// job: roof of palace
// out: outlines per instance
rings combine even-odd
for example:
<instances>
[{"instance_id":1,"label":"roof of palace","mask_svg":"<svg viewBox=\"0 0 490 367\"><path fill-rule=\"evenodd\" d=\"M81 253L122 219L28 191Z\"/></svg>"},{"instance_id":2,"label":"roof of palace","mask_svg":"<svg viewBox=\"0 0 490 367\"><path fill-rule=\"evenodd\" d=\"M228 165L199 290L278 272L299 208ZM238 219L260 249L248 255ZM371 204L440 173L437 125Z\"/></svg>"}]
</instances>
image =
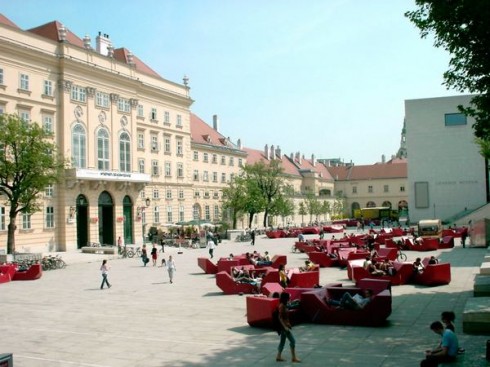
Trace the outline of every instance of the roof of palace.
<instances>
[{"instance_id":1,"label":"roof of palace","mask_svg":"<svg viewBox=\"0 0 490 367\"><path fill-rule=\"evenodd\" d=\"M327 168L331 175L336 180L344 181L351 180L365 180L376 179L399 178L407 178L407 161L403 159L396 159L396 161L390 161L386 163L378 163L371 165L355 165L332 167Z\"/></svg>"}]
</instances>

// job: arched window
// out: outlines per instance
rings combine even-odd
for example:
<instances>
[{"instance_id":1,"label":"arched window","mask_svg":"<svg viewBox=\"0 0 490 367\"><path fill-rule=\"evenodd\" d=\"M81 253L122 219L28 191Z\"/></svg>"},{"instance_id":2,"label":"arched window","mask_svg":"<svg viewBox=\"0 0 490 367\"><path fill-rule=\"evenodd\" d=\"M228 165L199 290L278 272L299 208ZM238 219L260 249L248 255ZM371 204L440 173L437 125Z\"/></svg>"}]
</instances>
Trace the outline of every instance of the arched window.
<instances>
[{"instance_id":1,"label":"arched window","mask_svg":"<svg viewBox=\"0 0 490 367\"><path fill-rule=\"evenodd\" d=\"M375 207L376 207L376 206L375 202L371 201L369 201L368 203L367 201L366 207L370 208Z\"/></svg>"},{"instance_id":2,"label":"arched window","mask_svg":"<svg viewBox=\"0 0 490 367\"><path fill-rule=\"evenodd\" d=\"M200 205L196 203L193 207L193 219L195 220L199 220L201 217L201 209Z\"/></svg>"},{"instance_id":3,"label":"arched window","mask_svg":"<svg viewBox=\"0 0 490 367\"><path fill-rule=\"evenodd\" d=\"M387 207L391 208L392 206L391 202L389 201L385 201L382 203L382 207Z\"/></svg>"},{"instance_id":4,"label":"arched window","mask_svg":"<svg viewBox=\"0 0 490 367\"><path fill-rule=\"evenodd\" d=\"M105 129L100 129L97 134L97 148L98 170L109 170L109 132Z\"/></svg>"},{"instance_id":5,"label":"arched window","mask_svg":"<svg viewBox=\"0 0 490 367\"><path fill-rule=\"evenodd\" d=\"M76 123L72 129L72 160L74 168L86 168L86 133L84 128L82 124Z\"/></svg>"},{"instance_id":6,"label":"arched window","mask_svg":"<svg viewBox=\"0 0 490 367\"><path fill-rule=\"evenodd\" d=\"M130 139L129 135L125 132L120 135L119 146L120 144L120 171L123 172L131 172L131 156L130 143Z\"/></svg>"}]
</instances>

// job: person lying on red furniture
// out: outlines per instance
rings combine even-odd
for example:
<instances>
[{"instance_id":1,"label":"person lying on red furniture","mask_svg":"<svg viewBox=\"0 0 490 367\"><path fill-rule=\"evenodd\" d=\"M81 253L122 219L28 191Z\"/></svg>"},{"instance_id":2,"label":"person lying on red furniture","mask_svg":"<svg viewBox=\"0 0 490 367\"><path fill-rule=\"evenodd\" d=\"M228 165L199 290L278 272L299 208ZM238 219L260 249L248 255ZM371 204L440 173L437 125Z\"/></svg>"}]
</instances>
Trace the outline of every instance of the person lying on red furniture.
<instances>
[{"instance_id":1,"label":"person lying on red furniture","mask_svg":"<svg viewBox=\"0 0 490 367\"><path fill-rule=\"evenodd\" d=\"M373 294L372 290L368 289L364 289L361 293L356 293L353 297L349 292L345 292L342 296L340 300L332 299L325 297L325 302L329 305L337 306L344 309L357 310L363 309L367 304L371 301Z\"/></svg>"}]
</instances>

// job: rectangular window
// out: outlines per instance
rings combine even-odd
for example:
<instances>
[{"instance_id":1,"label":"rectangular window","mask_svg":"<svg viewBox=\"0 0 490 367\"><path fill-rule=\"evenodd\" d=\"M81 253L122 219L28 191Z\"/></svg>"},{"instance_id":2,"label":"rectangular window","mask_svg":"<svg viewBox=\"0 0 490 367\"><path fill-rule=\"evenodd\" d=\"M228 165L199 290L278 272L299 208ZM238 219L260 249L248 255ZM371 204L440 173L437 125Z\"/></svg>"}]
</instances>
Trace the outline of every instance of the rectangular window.
<instances>
[{"instance_id":1,"label":"rectangular window","mask_svg":"<svg viewBox=\"0 0 490 367\"><path fill-rule=\"evenodd\" d=\"M153 107L152 109L151 107L150 119L154 121L158 120L157 119L157 109Z\"/></svg>"},{"instance_id":2,"label":"rectangular window","mask_svg":"<svg viewBox=\"0 0 490 367\"><path fill-rule=\"evenodd\" d=\"M167 221L168 223L172 223L173 221L172 208L171 206L167 206Z\"/></svg>"},{"instance_id":3,"label":"rectangular window","mask_svg":"<svg viewBox=\"0 0 490 367\"><path fill-rule=\"evenodd\" d=\"M30 111L26 110L19 110L19 116L22 121L29 123L31 119L30 118Z\"/></svg>"},{"instance_id":4,"label":"rectangular window","mask_svg":"<svg viewBox=\"0 0 490 367\"><path fill-rule=\"evenodd\" d=\"M31 229L31 215L27 213L22 213L22 228L23 230L27 230Z\"/></svg>"},{"instance_id":5,"label":"rectangular window","mask_svg":"<svg viewBox=\"0 0 490 367\"><path fill-rule=\"evenodd\" d=\"M4 85L4 70L0 68L0 85Z\"/></svg>"},{"instance_id":6,"label":"rectangular window","mask_svg":"<svg viewBox=\"0 0 490 367\"><path fill-rule=\"evenodd\" d=\"M145 173L145 159L139 159L138 161L139 173Z\"/></svg>"},{"instance_id":7,"label":"rectangular window","mask_svg":"<svg viewBox=\"0 0 490 367\"><path fill-rule=\"evenodd\" d=\"M171 162L165 162L165 176L167 177L171 177Z\"/></svg>"},{"instance_id":8,"label":"rectangular window","mask_svg":"<svg viewBox=\"0 0 490 367\"><path fill-rule=\"evenodd\" d=\"M218 182L218 174L217 172L213 172L212 176L213 175L212 181L216 183Z\"/></svg>"},{"instance_id":9,"label":"rectangular window","mask_svg":"<svg viewBox=\"0 0 490 367\"><path fill-rule=\"evenodd\" d=\"M43 115L43 128L45 132L49 134L53 133L53 116L49 115Z\"/></svg>"},{"instance_id":10,"label":"rectangular window","mask_svg":"<svg viewBox=\"0 0 490 367\"><path fill-rule=\"evenodd\" d=\"M355 194L357 193L357 186L353 186L352 189L352 193Z\"/></svg>"},{"instance_id":11,"label":"rectangular window","mask_svg":"<svg viewBox=\"0 0 490 367\"><path fill-rule=\"evenodd\" d=\"M179 163L181 162L177 163L177 176L180 178L184 177L184 170L183 163Z\"/></svg>"},{"instance_id":12,"label":"rectangular window","mask_svg":"<svg viewBox=\"0 0 490 367\"><path fill-rule=\"evenodd\" d=\"M154 188L152 192L152 198L156 200L159 199L159 189L155 188Z\"/></svg>"},{"instance_id":13,"label":"rectangular window","mask_svg":"<svg viewBox=\"0 0 490 367\"><path fill-rule=\"evenodd\" d=\"M451 126L466 125L467 123L467 116L461 113L451 113L449 114L445 114L445 126Z\"/></svg>"},{"instance_id":14,"label":"rectangular window","mask_svg":"<svg viewBox=\"0 0 490 367\"><path fill-rule=\"evenodd\" d=\"M49 206L47 207L46 208L45 228L54 228L54 207L50 206Z\"/></svg>"},{"instance_id":15,"label":"rectangular window","mask_svg":"<svg viewBox=\"0 0 490 367\"><path fill-rule=\"evenodd\" d=\"M208 153L203 153L203 162L207 163L208 161Z\"/></svg>"},{"instance_id":16,"label":"rectangular window","mask_svg":"<svg viewBox=\"0 0 490 367\"><path fill-rule=\"evenodd\" d=\"M182 117L179 113L176 117L176 126L178 127L182 127Z\"/></svg>"},{"instance_id":17,"label":"rectangular window","mask_svg":"<svg viewBox=\"0 0 490 367\"><path fill-rule=\"evenodd\" d=\"M240 157L238 160L238 165L239 167L243 167L243 161Z\"/></svg>"},{"instance_id":18,"label":"rectangular window","mask_svg":"<svg viewBox=\"0 0 490 367\"><path fill-rule=\"evenodd\" d=\"M143 105L139 104L137 107L137 117L144 117L144 110Z\"/></svg>"},{"instance_id":19,"label":"rectangular window","mask_svg":"<svg viewBox=\"0 0 490 367\"><path fill-rule=\"evenodd\" d=\"M166 199L168 200L172 199L172 190L170 189L166 189Z\"/></svg>"},{"instance_id":20,"label":"rectangular window","mask_svg":"<svg viewBox=\"0 0 490 367\"><path fill-rule=\"evenodd\" d=\"M213 198L215 199L219 199L219 192L218 191L214 191L213 194Z\"/></svg>"},{"instance_id":21,"label":"rectangular window","mask_svg":"<svg viewBox=\"0 0 490 367\"><path fill-rule=\"evenodd\" d=\"M229 157L229 166L234 166L234 157Z\"/></svg>"},{"instance_id":22,"label":"rectangular window","mask_svg":"<svg viewBox=\"0 0 490 367\"><path fill-rule=\"evenodd\" d=\"M209 205L205 205L205 219L209 221L211 220L210 213L210 207Z\"/></svg>"},{"instance_id":23,"label":"rectangular window","mask_svg":"<svg viewBox=\"0 0 490 367\"><path fill-rule=\"evenodd\" d=\"M182 204L179 208L179 221L184 221L184 207Z\"/></svg>"},{"instance_id":24,"label":"rectangular window","mask_svg":"<svg viewBox=\"0 0 490 367\"><path fill-rule=\"evenodd\" d=\"M97 91L95 96L95 100L96 106L105 108L109 108L110 104L110 101L109 94Z\"/></svg>"},{"instance_id":25,"label":"rectangular window","mask_svg":"<svg viewBox=\"0 0 490 367\"><path fill-rule=\"evenodd\" d=\"M405 186L400 186L400 192L405 192Z\"/></svg>"},{"instance_id":26,"label":"rectangular window","mask_svg":"<svg viewBox=\"0 0 490 367\"><path fill-rule=\"evenodd\" d=\"M224 183L226 182L226 173L222 173L221 178L221 182Z\"/></svg>"},{"instance_id":27,"label":"rectangular window","mask_svg":"<svg viewBox=\"0 0 490 367\"><path fill-rule=\"evenodd\" d=\"M170 123L170 113L167 111L165 111L164 114L164 123L169 125Z\"/></svg>"},{"instance_id":28,"label":"rectangular window","mask_svg":"<svg viewBox=\"0 0 490 367\"><path fill-rule=\"evenodd\" d=\"M179 138L176 140L176 144L177 152L176 152L178 156L183 156L183 140Z\"/></svg>"},{"instance_id":29,"label":"rectangular window","mask_svg":"<svg viewBox=\"0 0 490 367\"><path fill-rule=\"evenodd\" d=\"M208 181L209 181L208 171L204 171L203 174L203 181L207 182Z\"/></svg>"},{"instance_id":30,"label":"rectangular window","mask_svg":"<svg viewBox=\"0 0 490 367\"><path fill-rule=\"evenodd\" d=\"M384 191L385 193L389 192L389 185L384 185Z\"/></svg>"},{"instance_id":31,"label":"rectangular window","mask_svg":"<svg viewBox=\"0 0 490 367\"><path fill-rule=\"evenodd\" d=\"M158 176L160 173L158 162L158 160L152 160L152 175L154 176Z\"/></svg>"},{"instance_id":32,"label":"rectangular window","mask_svg":"<svg viewBox=\"0 0 490 367\"><path fill-rule=\"evenodd\" d=\"M154 215L154 223L160 223L159 208L159 206L155 206L154 209L153 213Z\"/></svg>"},{"instance_id":33,"label":"rectangular window","mask_svg":"<svg viewBox=\"0 0 490 367\"><path fill-rule=\"evenodd\" d=\"M29 90L29 76L25 74L20 74L20 78L19 89L27 91Z\"/></svg>"},{"instance_id":34,"label":"rectangular window","mask_svg":"<svg viewBox=\"0 0 490 367\"><path fill-rule=\"evenodd\" d=\"M45 187L45 197L53 197L54 191L54 185L51 184Z\"/></svg>"},{"instance_id":35,"label":"rectangular window","mask_svg":"<svg viewBox=\"0 0 490 367\"><path fill-rule=\"evenodd\" d=\"M199 157L198 151L193 151L193 159L194 161L198 161L198 155Z\"/></svg>"},{"instance_id":36,"label":"rectangular window","mask_svg":"<svg viewBox=\"0 0 490 367\"><path fill-rule=\"evenodd\" d=\"M205 191L204 193L204 197L205 199L209 199L210 197L209 191Z\"/></svg>"},{"instance_id":37,"label":"rectangular window","mask_svg":"<svg viewBox=\"0 0 490 367\"><path fill-rule=\"evenodd\" d=\"M212 156L212 162L213 164L217 164L217 156L218 155L214 154Z\"/></svg>"},{"instance_id":38,"label":"rectangular window","mask_svg":"<svg viewBox=\"0 0 490 367\"><path fill-rule=\"evenodd\" d=\"M429 206L429 187L428 182L415 182L414 184L415 204L415 208L428 208Z\"/></svg>"},{"instance_id":39,"label":"rectangular window","mask_svg":"<svg viewBox=\"0 0 490 367\"><path fill-rule=\"evenodd\" d=\"M47 96L51 96L53 95L52 82L53 81L48 80L44 80L43 89L43 94Z\"/></svg>"},{"instance_id":40,"label":"rectangular window","mask_svg":"<svg viewBox=\"0 0 490 367\"><path fill-rule=\"evenodd\" d=\"M195 181L199 181L199 172L198 170L194 170L193 176L193 180Z\"/></svg>"},{"instance_id":41,"label":"rectangular window","mask_svg":"<svg viewBox=\"0 0 490 367\"><path fill-rule=\"evenodd\" d=\"M164 153L169 154L171 153L171 137L169 135L165 135L164 138Z\"/></svg>"},{"instance_id":42,"label":"rectangular window","mask_svg":"<svg viewBox=\"0 0 490 367\"><path fill-rule=\"evenodd\" d=\"M232 173L230 175L230 181L232 182L234 179L235 175L236 174Z\"/></svg>"},{"instance_id":43,"label":"rectangular window","mask_svg":"<svg viewBox=\"0 0 490 367\"><path fill-rule=\"evenodd\" d=\"M121 112L128 113L131 111L131 107L130 102L128 99L120 98L118 100L118 111Z\"/></svg>"},{"instance_id":44,"label":"rectangular window","mask_svg":"<svg viewBox=\"0 0 490 367\"><path fill-rule=\"evenodd\" d=\"M194 197L197 198L201 197L200 196L200 191L198 190L197 189L194 193Z\"/></svg>"},{"instance_id":45,"label":"rectangular window","mask_svg":"<svg viewBox=\"0 0 490 367\"><path fill-rule=\"evenodd\" d=\"M184 199L184 191L183 189L179 189L178 194L179 199Z\"/></svg>"},{"instance_id":46,"label":"rectangular window","mask_svg":"<svg viewBox=\"0 0 490 367\"><path fill-rule=\"evenodd\" d=\"M145 199L146 195L145 191L144 189L140 191L140 197L143 201Z\"/></svg>"},{"instance_id":47,"label":"rectangular window","mask_svg":"<svg viewBox=\"0 0 490 367\"><path fill-rule=\"evenodd\" d=\"M5 231L6 229L6 220L5 211L5 207L0 207L0 231Z\"/></svg>"},{"instance_id":48,"label":"rectangular window","mask_svg":"<svg viewBox=\"0 0 490 367\"><path fill-rule=\"evenodd\" d=\"M151 151L153 152L157 152L159 151L158 136L154 135L151 135Z\"/></svg>"},{"instance_id":49,"label":"rectangular window","mask_svg":"<svg viewBox=\"0 0 490 367\"><path fill-rule=\"evenodd\" d=\"M215 221L219 219L219 207L220 206L216 205L214 207L214 219Z\"/></svg>"},{"instance_id":50,"label":"rectangular window","mask_svg":"<svg viewBox=\"0 0 490 367\"><path fill-rule=\"evenodd\" d=\"M226 165L226 158L223 154L223 156L221 156L221 165Z\"/></svg>"},{"instance_id":51,"label":"rectangular window","mask_svg":"<svg viewBox=\"0 0 490 367\"><path fill-rule=\"evenodd\" d=\"M139 132L138 135L138 149L144 149L144 134L143 132Z\"/></svg>"},{"instance_id":52,"label":"rectangular window","mask_svg":"<svg viewBox=\"0 0 490 367\"><path fill-rule=\"evenodd\" d=\"M368 188L368 193L373 193L373 186L369 185Z\"/></svg>"},{"instance_id":53,"label":"rectangular window","mask_svg":"<svg viewBox=\"0 0 490 367\"><path fill-rule=\"evenodd\" d=\"M5 113L5 105L0 104L0 115L1 115Z\"/></svg>"},{"instance_id":54,"label":"rectangular window","mask_svg":"<svg viewBox=\"0 0 490 367\"><path fill-rule=\"evenodd\" d=\"M71 98L73 101L77 101L85 103L86 101L86 88L80 87L81 86L72 85L71 90Z\"/></svg>"}]
</instances>

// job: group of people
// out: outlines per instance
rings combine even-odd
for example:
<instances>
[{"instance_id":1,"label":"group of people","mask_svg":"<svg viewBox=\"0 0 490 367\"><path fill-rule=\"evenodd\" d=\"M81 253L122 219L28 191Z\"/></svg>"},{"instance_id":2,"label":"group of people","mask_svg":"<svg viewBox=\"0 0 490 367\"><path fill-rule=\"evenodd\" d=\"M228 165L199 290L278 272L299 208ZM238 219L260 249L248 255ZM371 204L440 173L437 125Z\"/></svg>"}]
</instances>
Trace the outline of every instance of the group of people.
<instances>
[{"instance_id":1,"label":"group of people","mask_svg":"<svg viewBox=\"0 0 490 367\"><path fill-rule=\"evenodd\" d=\"M267 266L272 265L272 263L270 255L269 255L268 251L265 251L263 255L256 251L254 251L251 253L247 252L245 255L247 259L252 265Z\"/></svg>"},{"instance_id":2,"label":"group of people","mask_svg":"<svg viewBox=\"0 0 490 367\"><path fill-rule=\"evenodd\" d=\"M376 251L371 255L367 256L363 264L363 268L368 271L371 275L378 276L389 275L391 276L396 274L396 269L393 262L385 257L382 261L378 261Z\"/></svg>"}]
</instances>

